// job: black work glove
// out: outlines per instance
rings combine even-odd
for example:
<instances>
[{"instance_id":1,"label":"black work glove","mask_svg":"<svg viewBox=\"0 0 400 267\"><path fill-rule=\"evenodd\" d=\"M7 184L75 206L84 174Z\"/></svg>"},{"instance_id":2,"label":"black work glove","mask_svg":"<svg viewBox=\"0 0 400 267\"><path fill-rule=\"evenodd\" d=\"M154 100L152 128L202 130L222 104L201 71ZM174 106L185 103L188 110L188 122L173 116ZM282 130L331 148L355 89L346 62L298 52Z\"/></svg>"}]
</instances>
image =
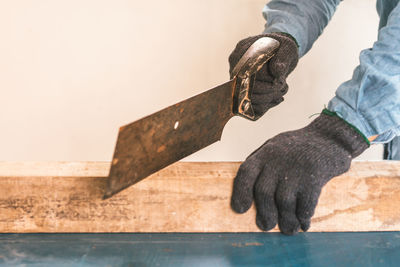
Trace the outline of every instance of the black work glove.
<instances>
[{"instance_id":1,"label":"black work glove","mask_svg":"<svg viewBox=\"0 0 400 267\"><path fill-rule=\"evenodd\" d=\"M257 211L256 222L259 228L266 231L271 230L278 222L281 232L291 235L297 233L300 228L304 231L308 230L322 187L331 179L349 170L352 159L360 154L369 147L369 141L354 128L333 113L325 111L306 127L295 131L284 132L267 141L259 148L251 154L239 168L234 184L231 205L234 211L241 213L246 212L250 207L254 198Z\"/></svg>"},{"instance_id":2,"label":"black work glove","mask_svg":"<svg viewBox=\"0 0 400 267\"><path fill-rule=\"evenodd\" d=\"M250 46L257 40L262 37L270 37L279 41L280 45L274 57L267 63L266 63L256 75L255 81L251 98L255 114L259 116L263 115L267 110L279 104L284 100L283 95L287 94L288 88L286 81L287 76L293 71L297 64L299 59L297 43L293 39L284 33L272 33L254 36L241 40L229 57L230 71L231 79L232 77L232 71L240 59Z\"/></svg>"}]
</instances>

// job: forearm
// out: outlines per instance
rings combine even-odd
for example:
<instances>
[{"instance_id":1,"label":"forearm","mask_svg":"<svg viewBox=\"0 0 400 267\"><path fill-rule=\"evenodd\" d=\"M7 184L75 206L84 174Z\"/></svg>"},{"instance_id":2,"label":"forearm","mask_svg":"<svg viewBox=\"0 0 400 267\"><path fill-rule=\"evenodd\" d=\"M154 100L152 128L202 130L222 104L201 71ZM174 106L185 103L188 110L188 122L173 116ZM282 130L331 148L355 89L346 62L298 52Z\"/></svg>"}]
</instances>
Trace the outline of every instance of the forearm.
<instances>
[{"instance_id":1,"label":"forearm","mask_svg":"<svg viewBox=\"0 0 400 267\"><path fill-rule=\"evenodd\" d=\"M298 43L300 56L306 54L318 37L319 37L331 18L341 0L272 0L264 7L263 14L267 22L264 33L281 32L285 32L293 36Z\"/></svg>"},{"instance_id":2,"label":"forearm","mask_svg":"<svg viewBox=\"0 0 400 267\"><path fill-rule=\"evenodd\" d=\"M355 70L352 79L342 84L338 89L335 96L329 103L328 109L337 113L347 121L355 126L365 135L369 137L379 135L373 142L377 143L390 141L394 137L400 134L400 4L398 4L395 9L391 12L386 26L380 29L379 34L378 41L374 44L372 49L367 49L361 52L360 57L360 64Z\"/></svg>"}]
</instances>

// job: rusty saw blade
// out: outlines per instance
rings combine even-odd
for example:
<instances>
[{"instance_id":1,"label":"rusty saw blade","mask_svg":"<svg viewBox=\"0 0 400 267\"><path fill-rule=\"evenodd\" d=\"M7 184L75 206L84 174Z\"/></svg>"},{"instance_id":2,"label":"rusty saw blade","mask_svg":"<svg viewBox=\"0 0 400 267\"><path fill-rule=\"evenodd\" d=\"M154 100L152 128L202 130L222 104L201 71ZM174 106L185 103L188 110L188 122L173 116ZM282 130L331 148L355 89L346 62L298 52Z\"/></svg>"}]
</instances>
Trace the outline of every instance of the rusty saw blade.
<instances>
[{"instance_id":1,"label":"rusty saw blade","mask_svg":"<svg viewBox=\"0 0 400 267\"><path fill-rule=\"evenodd\" d=\"M221 139L223 129L228 120L235 115L239 115L251 120L258 119L253 110L250 97L253 83L257 71L272 57L279 46L279 42L272 38L264 37L259 39L246 51L233 70L233 79L221 85L150 115L120 128L112 162L104 199L108 198L131 185L136 183L153 173Z\"/></svg>"}]
</instances>

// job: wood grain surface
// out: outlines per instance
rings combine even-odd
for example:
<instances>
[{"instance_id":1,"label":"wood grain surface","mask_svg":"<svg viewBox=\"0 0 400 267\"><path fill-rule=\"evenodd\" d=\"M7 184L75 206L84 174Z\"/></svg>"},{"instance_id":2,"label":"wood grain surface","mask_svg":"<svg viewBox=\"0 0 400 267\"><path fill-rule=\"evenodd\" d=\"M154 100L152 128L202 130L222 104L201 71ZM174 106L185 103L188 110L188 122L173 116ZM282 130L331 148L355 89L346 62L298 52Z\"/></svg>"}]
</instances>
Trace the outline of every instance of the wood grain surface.
<instances>
[{"instance_id":1,"label":"wood grain surface","mask_svg":"<svg viewBox=\"0 0 400 267\"><path fill-rule=\"evenodd\" d=\"M161 171L107 200L102 200L110 164L106 162L0 162L0 232L6 233L53 232L255 232L259 231L255 224L255 210L253 206L246 214L235 214L230 207L230 197L233 179L240 164L236 162L178 162ZM400 162L376 162L354 162L349 172L330 181L324 188L310 230L315 232L342 231L400 231Z\"/></svg>"}]
</instances>

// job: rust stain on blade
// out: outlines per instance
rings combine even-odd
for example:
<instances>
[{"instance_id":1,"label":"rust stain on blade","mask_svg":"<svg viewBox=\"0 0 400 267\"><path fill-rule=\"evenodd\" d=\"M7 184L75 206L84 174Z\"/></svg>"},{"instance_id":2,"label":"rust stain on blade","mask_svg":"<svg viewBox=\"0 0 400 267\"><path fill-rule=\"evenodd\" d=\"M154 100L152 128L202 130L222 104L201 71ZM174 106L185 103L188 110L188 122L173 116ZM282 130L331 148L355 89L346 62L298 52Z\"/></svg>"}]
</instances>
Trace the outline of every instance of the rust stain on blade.
<instances>
[{"instance_id":1,"label":"rust stain on blade","mask_svg":"<svg viewBox=\"0 0 400 267\"><path fill-rule=\"evenodd\" d=\"M233 90L236 80L232 80L217 87L169 107L137 121L122 127L120 129L110 171L108 187L103 198L107 198L129 186L140 181L155 172L203 148L219 140L225 125L230 118L234 116L233 111Z\"/></svg>"},{"instance_id":2,"label":"rust stain on blade","mask_svg":"<svg viewBox=\"0 0 400 267\"><path fill-rule=\"evenodd\" d=\"M157 150L158 154L159 153L163 152L166 148L166 147L167 146L164 145L160 146Z\"/></svg>"}]
</instances>

